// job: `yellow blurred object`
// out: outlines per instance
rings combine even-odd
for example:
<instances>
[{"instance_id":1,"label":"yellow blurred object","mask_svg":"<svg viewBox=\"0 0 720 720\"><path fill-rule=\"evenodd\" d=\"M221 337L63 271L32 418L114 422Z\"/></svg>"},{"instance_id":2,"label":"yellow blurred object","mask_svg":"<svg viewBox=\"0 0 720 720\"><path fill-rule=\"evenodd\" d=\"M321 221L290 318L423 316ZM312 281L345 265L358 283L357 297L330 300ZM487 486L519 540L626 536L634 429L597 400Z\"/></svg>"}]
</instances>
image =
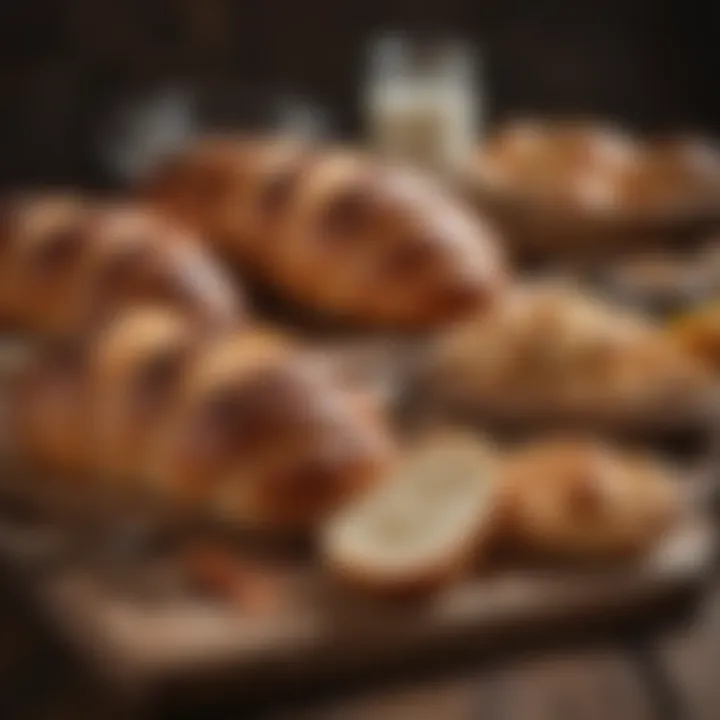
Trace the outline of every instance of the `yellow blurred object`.
<instances>
[{"instance_id":1,"label":"yellow blurred object","mask_svg":"<svg viewBox=\"0 0 720 720\"><path fill-rule=\"evenodd\" d=\"M716 371L720 372L720 299L701 307L682 317L671 326L671 330L680 341L682 345L698 357L712 366Z\"/></svg>"}]
</instances>

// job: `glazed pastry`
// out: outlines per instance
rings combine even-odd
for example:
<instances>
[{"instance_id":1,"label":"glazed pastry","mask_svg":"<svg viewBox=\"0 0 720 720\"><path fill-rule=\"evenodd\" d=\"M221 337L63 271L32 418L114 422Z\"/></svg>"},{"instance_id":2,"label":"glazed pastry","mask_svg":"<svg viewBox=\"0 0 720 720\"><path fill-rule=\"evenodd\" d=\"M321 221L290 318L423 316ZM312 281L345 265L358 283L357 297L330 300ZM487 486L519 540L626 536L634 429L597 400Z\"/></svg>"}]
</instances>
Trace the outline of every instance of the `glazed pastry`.
<instances>
[{"instance_id":1,"label":"glazed pastry","mask_svg":"<svg viewBox=\"0 0 720 720\"><path fill-rule=\"evenodd\" d=\"M38 196L24 198L13 204L6 219L3 245L2 288L0 299L5 319L20 330L47 335L70 335L112 318L115 313L134 303L153 303L177 309L206 326L231 327L241 320L241 309L236 293L220 268L192 238L161 218L139 208L114 206L94 206L76 197Z\"/></svg>"},{"instance_id":2,"label":"glazed pastry","mask_svg":"<svg viewBox=\"0 0 720 720\"><path fill-rule=\"evenodd\" d=\"M403 328L426 327L447 323L488 305L500 288L503 272L496 242L490 230L436 184L408 169L386 166L361 154L334 149L315 150L282 141L217 139L205 141L172 160L149 181L144 194L167 214L181 220L215 242L247 272L253 274L289 300L314 312L356 323Z\"/></svg>"},{"instance_id":3,"label":"glazed pastry","mask_svg":"<svg viewBox=\"0 0 720 720\"><path fill-rule=\"evenodd\" d=\"M272 334L258 332L227 337L203 349L188 372L171 427L158 444L151 469L159 495L183 507L191 507L198 502L212 507L215 512L250 526L296 529L311 526L355 495L372 485L392 454L392 444L376 409L366 396L346 388L329 376L326 365L309 353Z\"/></svg>"},{"instance_id":4,"label":"glazed pastry","mask_svg":"<svg viewBox=\"0 0 720 720\"><path fill-rule=\"evenodd\" d=\"M535 443L509 456L503 464L502 479L498 493L503 537L512 548L522 554L579 561L604 560L635 556L648 550L659 541L677 518L681 508L679 493L669 472L651 460L623 454L598 442L578 440L554 440Z\"/></svg>"},{"instance_id":5,"label":"glazed pastry","mask_svg":"<svg viewBox=\"0 0 720 720\"><path fill-rule=\"evenodd\" d=\"M467 437L441 437L426 440L408 454L376 489L340 511L325 527L322 538L322 551L327 568L343 582L375 594L386 595L415 595L438 589L472 567L485 550L493 532L495 494L496 490L495 459L486 447Z\"/></svg>"},{"instance_id":6,"label":"glazed pastry","mask_svg":"<svg viewBox=\"0 0 720 720\"><path fill-rule=\"evenodd\" d=\"M696 406L709 388L709 379L701 366L666 333L647 318L614 308L569 286L550 283L539 283L518 289L490 314L455 329L441 339L428 362L427 382L430 391L451 402L482 412L546 418L554 417L601 418L646 417L670 407L677 411Z\"/></svg>"}]
</instances>

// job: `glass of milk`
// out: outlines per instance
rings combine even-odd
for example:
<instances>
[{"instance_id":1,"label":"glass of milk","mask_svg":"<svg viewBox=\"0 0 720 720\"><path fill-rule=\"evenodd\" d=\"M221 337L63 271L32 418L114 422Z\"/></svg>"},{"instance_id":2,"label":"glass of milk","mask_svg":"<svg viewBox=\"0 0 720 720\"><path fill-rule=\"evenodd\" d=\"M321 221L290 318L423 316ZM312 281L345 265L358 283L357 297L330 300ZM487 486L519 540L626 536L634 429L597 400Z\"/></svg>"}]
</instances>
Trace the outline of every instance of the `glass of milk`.
<instances>
[{"instance_id":1,"label":"glass of milk","mask_svg":"<svg viewBox=\"0 0 720 720\"><path fill-rule=\"evenodd\" d=\"M406 161L444 175L455 175L465 166L477 140L481 117L476 92L476 57L471 47L458 41L446 40L419 40L397 35L388 35L380 38L371 45L370 60L364 99L368 138L374 149L392 158Z\"/></svg>"}]
</instances>

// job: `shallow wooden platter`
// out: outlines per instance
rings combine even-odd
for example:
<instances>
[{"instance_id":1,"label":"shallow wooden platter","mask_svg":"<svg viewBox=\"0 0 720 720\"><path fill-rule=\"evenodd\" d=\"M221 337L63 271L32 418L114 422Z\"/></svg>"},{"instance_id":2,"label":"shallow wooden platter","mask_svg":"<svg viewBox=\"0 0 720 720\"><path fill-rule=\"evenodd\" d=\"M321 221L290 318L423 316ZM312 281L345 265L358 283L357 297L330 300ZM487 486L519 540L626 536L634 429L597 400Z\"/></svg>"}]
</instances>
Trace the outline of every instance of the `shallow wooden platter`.
<instances>
[{"instance_id":1,"label":"shallow wooden platter","mask_svg":"<svg viewBox=\"0 0 720 720\"><path fill-rule=\"evenodd\" d=\"M698 598L714 553L714 535L711 524L696 518L675 532L652 556L630 566L582 572L506 571L477 576L421 606L385 605L345 596L309 564L298 562L270 571L279 594L267 608L215 601L154 583L142 590L141 578L162 578L162 566L136 562L130 574L110 581L107 567L102 571L80 564L27 574L27 559L19 549L30 541L0 527L0 561L24 575L26 591L54 631L113 692L141 702L159 694L202 695L210 686L235 695L258 696L383 670L387 672L440 655L450 662L454 655L496 650L506 643L523 644L543 635L554 642L565 633L617 628Z\"/></svg>"},{"instance_id":2,"label":"shallow wooden platter","mask_svg":"<svg viewBox=\"0 0 720 720\"><path fill-rule=\"evenodd\" d=\"M380 674L383 679L441 657L448 664L458 657L474 657L539 643L552 646L568 635L593 635L600 629L613 632L667 619L679 610L690 611L704 589L716 551L716 529L707 511L715 491L716 458L690 463L682 479L688 506L686 518L650 556L628 564L589 568L518 567L500 559L429 601L412 604L386 603L348 594L321 571L311 544L273 546L249 543L245 537L207 526L179 527L137 523L138 516L115 517L86 498L85 504L31 489L40 478L0 471L0 564L40 614L42 621L111 693L133 703L177 701L202 703L223 696L254 699ZM189 583L182 549L199 544L253 565L249 588L260 581L261 596L219 596Z\"/></svg>"}]
</instances>

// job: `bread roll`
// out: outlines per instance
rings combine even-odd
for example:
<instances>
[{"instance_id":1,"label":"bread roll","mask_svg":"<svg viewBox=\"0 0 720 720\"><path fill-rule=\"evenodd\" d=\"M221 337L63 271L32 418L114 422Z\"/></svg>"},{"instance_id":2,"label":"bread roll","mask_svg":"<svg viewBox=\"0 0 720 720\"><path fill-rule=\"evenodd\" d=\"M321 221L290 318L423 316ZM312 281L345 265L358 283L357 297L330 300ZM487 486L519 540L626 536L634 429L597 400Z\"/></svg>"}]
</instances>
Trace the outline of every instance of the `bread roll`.
<instances>
[{"instance_id":1,"label":"bread roll","mask_svg":"<svg viewBox=\"0 0 720 720\"><path fill-rule=\"evenodd\" d=\"M74 324L83 308L82 260L88 250L89 240L85 232L89 213L88 205L78 197L69 195L21 196L8 201L4 225L0 293L1 314L11 328L51 333Z\"/></svg>"},{"instance_id":2,"label":"bread roll","mask_svg":"<svg viewBox=\"0 0 720 720\"><path fill-rule=\"evenodd\" d=\"M147 469L148 457L154 442L177 402L182 380L201 340L191 323L181 315L160 309L139 308L118 316L99 336L93 344L89 370L94 412L94 441L98 477L109 481L142 483Z\"/></svg>"},{"instance_id":3,"label":"bread roll","mask_svg":"<svg viewBox=\"0 0 720 720\"><path fill-rule=\"evenodd\" d=\"M190 225L235 259L241 269L259 278L287 299L321 315L374 326L412 328L443 325L487 305L497 294L503 282L503 266L493 232L434 183L408 169L389 167L362 154L336 149L310 150L289 142L225 139L207 140L181 154L149 180L144 194L163 212Z\"/></svg>"},{"instance_id":4,"label":"bread roll","mask_svg":"<svg viewBox=\"0 0 720 720\"><path fill-rule=\"evenodd\" d=\"M236 525L271 530L308 530L343 503L374 483L394 451L392 439L375 404L364 394L346 387L331 375L325 362L283 338L256 330L235 334L200 334L186 317L152 307L134 309L120 316L72 354L44 353L26 374L16 400L15 450L49 475L73 481L75 475L109 497L156 500L190 515L220 517Z\"/></svg>"},{"instance_id":5,"label":"bread roll","mask_svg":"<svg viewBox=\"0 0 720 720\"><path fill-rule=\"evenodd\" d=\"M49 336L69 336L85 332L112 318L115 314L132 305L153 303L174 309L206 326L232 328L242 321L243 313L239 296L222 270L189 234L149 211L129 206L92 204L73 196L40 195L24 197L13 203L8 211L3 244L2 289L0 293L0 315L21 331Z\"/></svg>"},{"instance_id":6,"label":"bread roll","mask_svg":"<svg viewBox=\"0 0 720 720\"><path fill-rule=\"evenodd\" d=\"M377 411L364 398L342 387L326 374L326 366L287 341L270 334L254 332L227 337L203 349L189 370L170 430L158 444L150 472L161 496L183 508L199 503L236 522L255 527L285 527L292 530L310 527L357 493L374 483L392 451L392 444Z\"/></svg>"},{"instance_id":7,"label":"bread roll","mask_svg":"<svg viewBox=\"0 0 720 720\"><path fill-rule=\"evenodd\" d=\"M538 283L516 288L494 311L458 327L440 338L428 362L427 390L446 401L482 413L550 419L557 417L593 420L643 421L670 407L681 412L698 408L711 388L711 380L705 370L660 327L647 318L614 307L565 283Z\"/></svg>"},{"instance_id":8,"label":"bread roll","mask_svg":"<svg viewBox=\"0 0 720 720\"><path fill-rule=\"evenodd\" d=\"M537 442L509 456L504 463L498 498L505 538L515 550L528 555L578 561L599 561L638 556L659 541L678 515L681 505L678 491L668 471L647 458L625 455L598 442L579 440L555 440Z\"/></svg>"}]
</instances>

